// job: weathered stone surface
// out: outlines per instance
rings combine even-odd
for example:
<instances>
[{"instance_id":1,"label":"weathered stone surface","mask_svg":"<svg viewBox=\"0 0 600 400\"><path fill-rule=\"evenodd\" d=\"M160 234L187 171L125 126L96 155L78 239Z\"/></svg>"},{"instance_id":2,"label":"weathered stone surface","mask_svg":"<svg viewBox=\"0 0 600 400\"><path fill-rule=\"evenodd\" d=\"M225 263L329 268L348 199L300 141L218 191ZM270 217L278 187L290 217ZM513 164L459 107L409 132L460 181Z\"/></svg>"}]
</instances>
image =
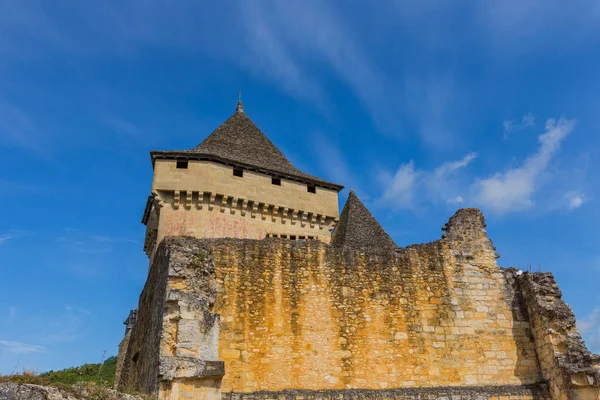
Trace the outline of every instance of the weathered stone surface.
<instances>
[{"instance_id":1,"label":"weathered stone surface","mask_svg":"<svg viewBox=\"0 0 600 400\"><path fill-rule=\"evenodd\" d=\"M199 359L196 357L161 357L160 362L160 367L158 372L162 379L167 380L172 380L176 378L197 378L220 377L224 376L224 363L221 361L207 361Z\"/></svg>"},{"instance_id":2,"label":"weathered stone surface","mask_svg":"<svg viewBox=\"0 0 600 400\"><path fill-rule=\"evenodd\" d=\"M589 398L583 392L595 390L597 396L600 392L600 355L593 354L587 349L583 340L576 328L576 320L572 311L562 298L562 294L552 274L548 273L522 273L514 271L527 305L534 335L536 339L536 350L544 378L548 379L553 398L568 398L572 399Z\"/></svg>"},{"instance_id":3,"label":"weathered stone surface","mask_svg":"<svg viewBox=\"0 0 600 400\"><path fill-rule=\"evenodd\" d=\"M339 400L377 399L386 400L482 400L491 399L498 400L549 399L550 395L545 384L538 385L502 386L446 387L404 388L376 390L353 389L349 390L322 390L318 391L302 390L287 390L276 392L265 392L243 393L235 392L223 393L222 400L254 400L271 399L290 400L294 399Z\"/></svg>"},{"instance_id":4,"label":"weathered stone surface","mask_svg":"<svg viewBox=\"0 0 600 400\"><path fill-rule=\"evenodd\" d=\"M0 383L0 400L95 400L100 399L123 400L143 400L142 397L120 393L113 390L97 388L91 389L83 386L79 388L75 386L69 391L61 388L9 382Z\"/></svg>"},{"instance_id":5,"label":"weathered stone surface","mask_svg":"<svg viewBox=\"0 0 600 400\"><path fill-rule=\"evenodd\" d=\"M446 223L442 240L384 252L379 251L340 249L318 241L270 239L263 240L168 237L161 242L140 302L138 323L132 332L132 355L147 342L158 342L157 349L148 348L131 367L139 365L153 366L130 373L130 384L139 391L151 388L165 399L203 398L312 399L344 399L367 398L390 399L547 399L549 383L553 399L598 399L597 358L586 350L575 329L574 319L554 283L547 276L521 275L515 270L497 267L495 247L486 235L484 218L478 209L462 209Z\"/></svg>"}]
</instances>

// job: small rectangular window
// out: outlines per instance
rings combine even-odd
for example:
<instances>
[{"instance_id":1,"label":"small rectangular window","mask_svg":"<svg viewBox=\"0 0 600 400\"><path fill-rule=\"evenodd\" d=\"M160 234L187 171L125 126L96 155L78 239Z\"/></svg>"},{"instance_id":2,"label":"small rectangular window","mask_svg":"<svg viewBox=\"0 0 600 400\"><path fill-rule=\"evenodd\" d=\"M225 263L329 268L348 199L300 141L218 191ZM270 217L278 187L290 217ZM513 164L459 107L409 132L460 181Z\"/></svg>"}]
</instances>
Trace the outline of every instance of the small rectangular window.
<instances>
[{"instance_id":1,"label":"small rectangular window","mask_svg":"<svg viewBox=\"0 0 600 400\"><path fill-rule=\"evenodd\" d=\"M316 186L311 184L308 184L307 187L307 191L310 193L316 193Z\"/></svg>"},{"instance_id":2,"label":"small rectangular window","mask_svg":"<svg viewBox=\"0 0 600 400\"><path fill-rule=\"evenodd\" d=\"M272 177L272 184L275 185L281 186L281 178L276 177Z\"/></svg>"},{"instance_id":3,"label":"small rectangular window","mask_svg":"<svg viewBox=\"0 0 600 400\"><path fill-rule=\"evenodd\" d=\"M177 160L176 164L176 168L179 169L187 169L188 167L188 161L186 160Z\"/></svg>"},{"instance_id":4,"label":"small rectangular window","mask_svg":"<svg viewBox=\"0 0 600 400\"><path fill-rule=\"evenodd\" d=\"M242 168L234 167L233 170L233 175L239 177L243 177L243 170Z\"/></svg>"}]
</instances>

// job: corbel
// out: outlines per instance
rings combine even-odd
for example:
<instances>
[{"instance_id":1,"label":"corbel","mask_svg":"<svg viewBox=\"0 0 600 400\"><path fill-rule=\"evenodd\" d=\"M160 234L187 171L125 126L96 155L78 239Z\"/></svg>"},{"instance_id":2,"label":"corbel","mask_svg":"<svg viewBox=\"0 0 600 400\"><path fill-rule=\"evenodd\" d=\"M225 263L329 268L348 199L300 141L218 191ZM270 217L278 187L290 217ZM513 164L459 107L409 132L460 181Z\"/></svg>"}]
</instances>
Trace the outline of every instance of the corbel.
<instances>
[{"instance_id":1,"label":"corbel","mask_svg":"<svg viewBox=\"0 0 600 400\"><path fill-rule=\"evenodd\" d=\"M203 191L199 191L198 194L198 199L196 204L196 208L198 209L202 209L203 207L204 193Z\"/></svg>"},{"instance_id":2,"label":"corbel","mask_svg":"<svg viewBox=\"0 0 600 400\"><path fill-rule=\"evenodd\" d=\"M184 207L187 209L191 209L192 203L192 191L186 191L186 201Z\"/></svg>"},{"instance_id":3,"label":"corbel","mask_svg":"<svg viewBox=\"0 0 600 400\"><path fill-rule=\"evenodd\" d=\"M252 204L251 214L251 218L255 218L258 213L259 209L259 203L255 201L253 201Z\"/></svg>"},{"instance_id":4,"label":"corbel","mask_svg":"<svg viewBox=\"0 0 600 400\"><path fill-rule=\"evenodd\" d=\"M323 230L325 225L326 219L327 218L323 215L320 215L319 218L319 229L322 230Z\"/></svg>"},{"instance_id":5,"label":"corbel","mask_svg":"<svg viewBox=\"0 0 600 400\"><path fill-rule=\"evenodd\" d=\"M238 200L240 200L236 197L232 197L232 201L230 209L230 213L233 214L235 214L237 210Z\"/></svg>"},{"instance_id":6,"label":"corbel","mask_svg":"<svg viewBox=\"0 0 600 400\"><path fill-rule=\"evenodd\" d=\"M227 207L228 199L229 201L229 196L223 194L220 208L220 212L222 213L224 212L226 207Z\"/></svg>"},{"instance_id":7,"label":"corbel","mask_svg":"<svg viewBox=\"0 0 600 400\"><path fill-rule=\"evenodd\" d=\"M214 207L216 200L216 193L210 193L208 209L212 211Z\"/></svg>"},{"instance_id":8,"label":"corbel","mask_svg":"<svg viewBox=\"0 0 600 400\"><path fill-rule=\"evenodd\" d=\"M248 205L248 200L246 199L244 199L242 203L241 214L241 216L245 216L246 214L247 209Z\"/></svg>"},{"instance_id":9,"label":"corbel","mask_svg":"<svg viewBox=\"0 0 600 400\"><path fill-rule=\"evenodd\" d=\"M316 223L316 217L314 213L312 213L310 217L310 227L313 228L314 228L314 227Z\"/></svg>"},{"instance_id":10,"label":"corbel","mask_svg":"<svg viewBox=\"0 0 600 400\"><path fill-rule=\"evenodd\" d=\"M176 209L178 209L180 204L180 192L179 190L175 190L174 193L174 200L173 207Z\"/></svg>"},{"instance_id":11,"label":"corbel","mask_svg":"<svg viewBox=\"0 0 600 400\"><path fill-rule=\"evenodd\" d=\"M300 211L301 215L300 219L301 221L301 227L305 227L307 222L307 213L303 211Z\"/></svg>"}]
</instances>

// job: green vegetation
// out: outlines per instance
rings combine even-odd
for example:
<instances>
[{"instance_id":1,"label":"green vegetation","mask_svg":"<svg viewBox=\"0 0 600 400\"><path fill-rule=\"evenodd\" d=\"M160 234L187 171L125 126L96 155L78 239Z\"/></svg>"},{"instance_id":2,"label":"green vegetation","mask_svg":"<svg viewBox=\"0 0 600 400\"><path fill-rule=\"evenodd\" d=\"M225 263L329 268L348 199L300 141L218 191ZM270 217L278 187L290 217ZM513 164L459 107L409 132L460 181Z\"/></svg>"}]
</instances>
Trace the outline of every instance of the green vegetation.
<instances>
[{"instance_id":1,"label":"green vegetation","mask_svg":"<svg viewBox=\"0 0 600 400\"><path fill-rule=\"evenodd\" d=\"M112 356L102 363L88 364L56 371L49 371L41 374L37 374L32 371L25 370L21 373L5 376L0 375L0 383L5 382L12 382L45 386L53 386L61 389L76 396L82 396L89 400L111 400L115 398L108 389L113 389L116 369L117 357ZM143 399L155 400L154 396L137 393L126 389L125 393L136 395Z\"/></svg>"},{"instance_id":2,"label":"green vegetation","mask_svg":"<svg viewBox=\"0 0 600 400\"><path fill-rule=\"evenodd\" d=\"M115 375L117 359L116 355L107 359L101 364L85 364L78 367L69 368L58 371L50 371L39 375L40 378L45 378L49 380L50 384L54 383L71 384L82 382L94 382L99 385L107 387L113 387Z\"/></svg>"},{"instance_id":3,"label":"green vegetation","mask_svg":"<svg viewBox=\"0 0 600 400\"><path fill-rule=\"evenodd\" d=\"M49 371L38 375L30 371L23 371L22 373L6 376L0 376L0 382L5 381L11 381L21 383L27 383L48 386L72 385L78 383L94 383L100 386L112 388L114 384L115 373L116 369L117 357L113 355L102 363L90 364L85 364L78 367L73 367L57 371Z\"/></svg>"}]
</instances>

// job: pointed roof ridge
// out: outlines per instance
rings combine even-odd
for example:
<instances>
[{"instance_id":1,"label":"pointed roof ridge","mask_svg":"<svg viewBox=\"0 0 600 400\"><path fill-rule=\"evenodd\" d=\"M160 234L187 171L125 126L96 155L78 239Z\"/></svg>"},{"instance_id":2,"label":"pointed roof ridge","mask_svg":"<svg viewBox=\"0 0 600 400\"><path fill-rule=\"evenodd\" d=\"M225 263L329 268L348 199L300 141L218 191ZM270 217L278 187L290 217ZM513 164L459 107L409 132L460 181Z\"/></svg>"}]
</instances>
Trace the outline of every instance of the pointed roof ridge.
<instances>
[{"instance_id":1,"label":"pointed roof ridge","mask_svg":"<svg viewBox=\"0 0 600 400\"><path fill-rule=\"evenodd\" d=\"M258 170L263 172L325 187L339 191L344 187L340 185L326 181L301 171L294 166L285 156L244 112L240 99L235 112L209 135L196 147L186 150L164 151L152 151L151 155L153 162L157 158L174 158L207 159L219 162L229 163Z\"/></svg>"},{"instance_id":2,"label":"pointed roof ridge","mask_svg":"<svg viewBox=\"0 0 600 400\"><path fill-rule=\"evenodd\" d=\"M347 201L340 216L339 222L332 235L331 244L334 247L345 249L359 250L390 251L398 247L375 218L360 200L352 188L349 193Z\"/></svg>"}]
</instances>

